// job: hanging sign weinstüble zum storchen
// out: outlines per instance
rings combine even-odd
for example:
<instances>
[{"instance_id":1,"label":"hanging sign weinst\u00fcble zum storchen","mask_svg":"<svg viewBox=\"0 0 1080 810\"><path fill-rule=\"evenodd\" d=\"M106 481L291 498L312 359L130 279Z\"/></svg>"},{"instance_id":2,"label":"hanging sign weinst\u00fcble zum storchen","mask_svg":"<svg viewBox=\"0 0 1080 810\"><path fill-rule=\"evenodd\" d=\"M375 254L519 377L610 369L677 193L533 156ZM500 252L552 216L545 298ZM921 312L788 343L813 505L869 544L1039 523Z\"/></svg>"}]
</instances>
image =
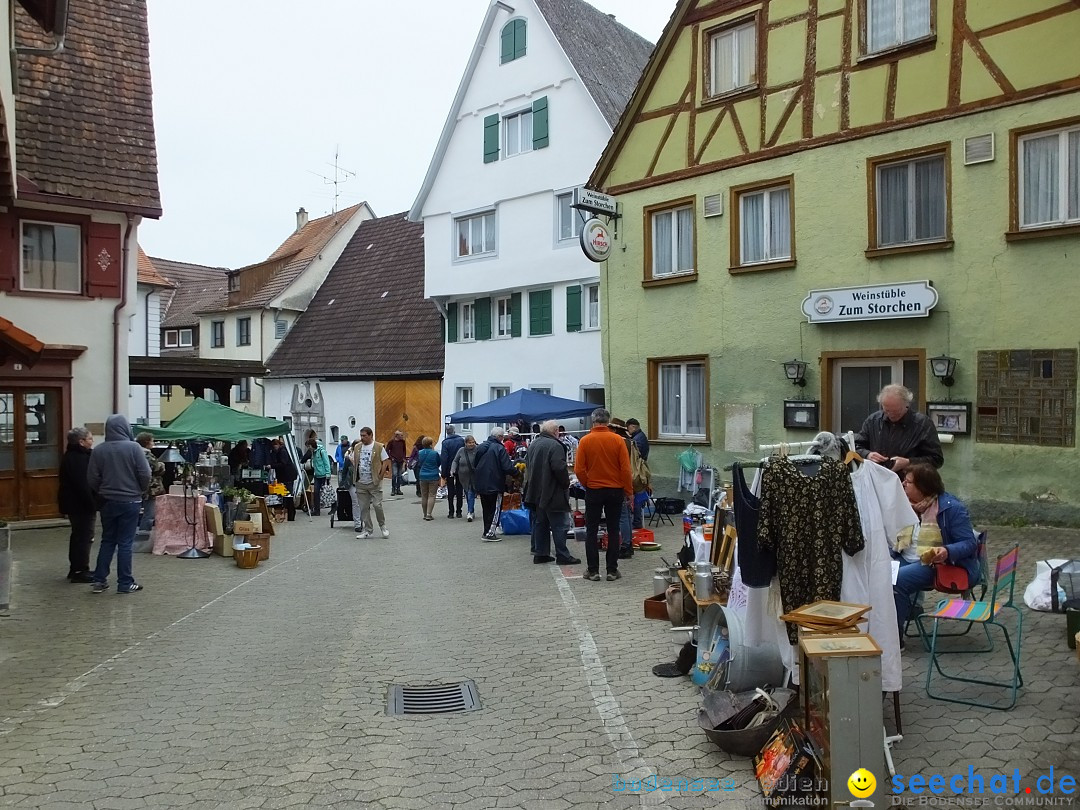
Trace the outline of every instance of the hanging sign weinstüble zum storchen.
<instances>
[{"instance_id":1,"label":"hanging sign weinst\u00fcble zum storchen","mask_svg":"<svg viewBox=\"0 0 1080 810\"><path fill-rule=\"evenodd\" d=\"M811 323L818 323L903 318L927 317L938 302L938 293L929 280L858 286L810 291L802 304L802 310Z\"/></svg>"}]
</instances>

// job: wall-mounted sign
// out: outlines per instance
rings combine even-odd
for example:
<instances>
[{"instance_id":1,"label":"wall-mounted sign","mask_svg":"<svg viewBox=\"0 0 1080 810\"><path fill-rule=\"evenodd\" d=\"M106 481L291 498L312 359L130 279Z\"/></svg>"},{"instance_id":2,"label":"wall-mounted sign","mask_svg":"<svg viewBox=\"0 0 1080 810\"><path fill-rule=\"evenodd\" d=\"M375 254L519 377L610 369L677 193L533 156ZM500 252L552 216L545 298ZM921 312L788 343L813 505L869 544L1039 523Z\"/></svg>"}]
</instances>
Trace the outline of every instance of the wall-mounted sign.
<instances>
[{"instance_id":1,"label":"wall-mounted sign","mask_svg":"<svg viewBox=\"0 0 1080 810\"><path fill-rule=\"evenodd\" d=\"M929 280L920 281L858 286L818 290L811 290L802 303L802 310L811 323L926 317L938 302L938 293Z\"/></svg>"},{"instance_id":2,"label":"wall-mounted sign","mask_svg":"<svg viewBox=\"0 0 1080 810\"><path fill-rule=\"evenodd\" d=\"M587 210L594 213L601 213L613 216L617 214L617 203L615 197L582 187L577 187L574 192L574 200L573 207Z\"/></svg>"},{"instance_id":3,"label":"wall-mounted sign","mask_svg":"<svg viewBox=\"0 0 1080 810\"><path fill-rule=\"evenodd\" d=\"M817 430L819 425L820 402L816 400L811 401L795 400L784 400L784 427L790 429L810 429Z\"/></svg>"},{"instance_id":4,"label":"wall-mounted sign","mask_svg":"<svg viewBox=\"0 0 1080 810\"><path fill-rule=\"evenodd\" d=\"M580 243L585 256L596 263L606 261L610 253L612 241L609 228L600 220L595 217L585 222L580 237Z\"/></svg>"}]
</instances>

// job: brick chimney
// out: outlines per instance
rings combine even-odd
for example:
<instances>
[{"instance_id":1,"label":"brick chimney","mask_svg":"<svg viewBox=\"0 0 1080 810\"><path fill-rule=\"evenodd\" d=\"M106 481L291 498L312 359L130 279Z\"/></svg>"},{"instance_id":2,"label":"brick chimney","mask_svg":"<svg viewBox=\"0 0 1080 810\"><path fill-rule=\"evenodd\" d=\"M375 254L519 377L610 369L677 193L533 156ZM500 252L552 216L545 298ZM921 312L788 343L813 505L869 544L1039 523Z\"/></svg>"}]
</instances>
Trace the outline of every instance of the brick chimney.
<instances>
[{"instance_id":1,"label":"brick chimney","mask_svg":"<svg viewBox=\"0 0 1080 810\"><path fill-rule=\"evenodd\" d=\"M309 220L308 213L305 208L301 207L296 214L296 232L300 231L307 225Z\"/></svg>"}]
</instances>

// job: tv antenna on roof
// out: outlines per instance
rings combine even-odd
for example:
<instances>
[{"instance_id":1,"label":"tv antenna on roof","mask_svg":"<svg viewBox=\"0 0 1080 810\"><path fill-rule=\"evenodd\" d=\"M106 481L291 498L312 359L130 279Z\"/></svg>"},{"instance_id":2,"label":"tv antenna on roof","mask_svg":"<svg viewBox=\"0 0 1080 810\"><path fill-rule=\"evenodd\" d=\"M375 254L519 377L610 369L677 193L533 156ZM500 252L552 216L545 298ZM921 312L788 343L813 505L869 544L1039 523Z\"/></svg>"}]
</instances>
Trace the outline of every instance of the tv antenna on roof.
<instances>
[{"instance_id":1,"label":"tv antenna on roof","mask_svg":"<svg viewBox=\"0 0 1080 810\"><path fill-rule=\"evenodd\" d=\"M310 170L309 173L321 178L326 185L334 185L334 201L332 213L336 213L338 209L338 203L341 193L340 186L346 182L351 178L356 177L356 172L351 171L344 168L339 165L339 145L335 145L334 164L326 164L332 166L334 170L333 177L329 177Z\"/></svg>"}]
</instances>

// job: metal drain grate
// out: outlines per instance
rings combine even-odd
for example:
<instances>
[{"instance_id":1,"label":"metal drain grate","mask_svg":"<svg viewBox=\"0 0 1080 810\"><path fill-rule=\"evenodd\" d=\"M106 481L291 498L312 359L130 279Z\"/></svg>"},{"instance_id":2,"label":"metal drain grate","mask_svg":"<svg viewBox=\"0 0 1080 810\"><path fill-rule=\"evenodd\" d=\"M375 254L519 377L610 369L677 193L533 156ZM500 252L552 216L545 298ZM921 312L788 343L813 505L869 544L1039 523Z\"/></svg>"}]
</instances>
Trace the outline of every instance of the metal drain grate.
<instances>
[{"instance_id":1,"label":"metal drain grate","mask_svg":"<svg viewBox=\"0 0 1080 810\"><path fill-rule=\"evenodd\" d=\"M481 708L475 683L470 680L455 684L442 684L422 686L391 685L388 692L386 714L393 716L420 714L440 714L475 710Z\"/></svg>"}]
</instances>

